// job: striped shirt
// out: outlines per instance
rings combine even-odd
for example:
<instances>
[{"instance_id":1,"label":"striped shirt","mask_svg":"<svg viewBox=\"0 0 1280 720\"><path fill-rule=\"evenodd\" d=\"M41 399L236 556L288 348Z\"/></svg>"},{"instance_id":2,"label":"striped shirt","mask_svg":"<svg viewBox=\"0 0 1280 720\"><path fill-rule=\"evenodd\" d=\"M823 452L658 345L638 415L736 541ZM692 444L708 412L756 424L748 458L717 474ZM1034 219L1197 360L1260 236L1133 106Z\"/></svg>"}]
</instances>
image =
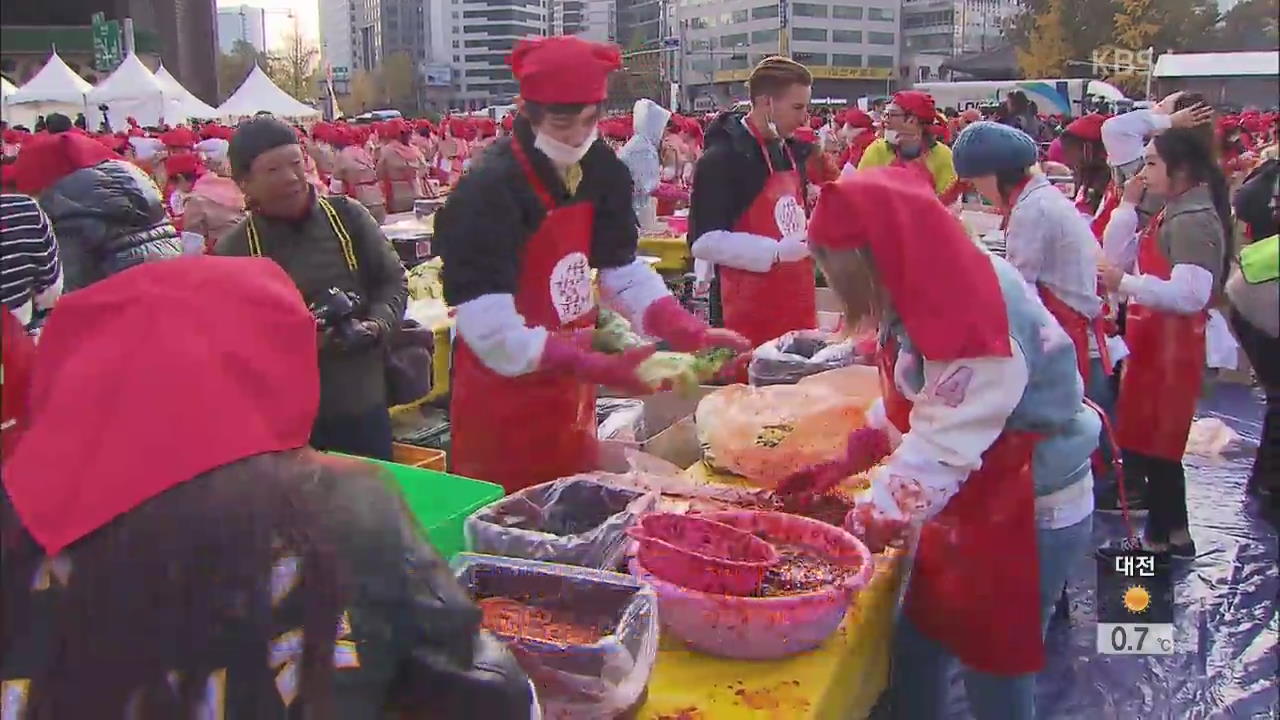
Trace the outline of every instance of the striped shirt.
<instances>
[{"instance_id":1,"label":"striped shirt","mask_svg":"<svg viewBox=\"0 0 1280 720\"><path fill-rule=\"evenodd\" d=\"M32 197L16 194L1 194L0 199L0 302L15 314L24 325L30 327L48 311L61 293L63 281L56 240L50 221Z\"/></svg>"}]
</instances>

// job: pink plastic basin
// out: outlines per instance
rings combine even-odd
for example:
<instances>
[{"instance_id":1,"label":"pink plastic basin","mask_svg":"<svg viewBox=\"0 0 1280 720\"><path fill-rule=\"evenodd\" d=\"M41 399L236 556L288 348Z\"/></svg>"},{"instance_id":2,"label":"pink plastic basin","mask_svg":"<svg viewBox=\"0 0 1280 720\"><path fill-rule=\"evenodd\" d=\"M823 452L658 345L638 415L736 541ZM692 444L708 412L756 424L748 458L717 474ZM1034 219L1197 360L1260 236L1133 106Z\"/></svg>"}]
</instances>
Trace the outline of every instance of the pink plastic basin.
<instances>
[{"instance_id":1,"label":"pink plastic basin","mask_svg":"<svg viewBox=\"0 0 1280 720\"><path fill-rule=\"evenodd\" d=\"M808 593L762 598L700 592L667 581L651 572L640 557L633 561L630 568L635 576L650 583L657 593L660 619L665 628L696 650L718 656L742 659L776 659L816 648L836 630L857 594L869 583L875 569L871 554L860 540L843 529L804 517L776 512L726 511L701 516L747 531L764 533L771 541L806 547L858 570L841 582Z\"/></svg>"},{"instance_id":2,"label":"pink plastic basin","mask_svg":"<svg viewBox=\"0 0 1280 720\"><path fill-rule=\"evenodd\" d=\"M698 516L669 513L654 513L643 516L638 524L628 529L628 534L639 542L637 556L646 568L664 580L679 586L699 591L732 595L750 595L758 590L767 570L778 561L778 555L773 546L748 532Z\"/></svg>"}]
</instances>

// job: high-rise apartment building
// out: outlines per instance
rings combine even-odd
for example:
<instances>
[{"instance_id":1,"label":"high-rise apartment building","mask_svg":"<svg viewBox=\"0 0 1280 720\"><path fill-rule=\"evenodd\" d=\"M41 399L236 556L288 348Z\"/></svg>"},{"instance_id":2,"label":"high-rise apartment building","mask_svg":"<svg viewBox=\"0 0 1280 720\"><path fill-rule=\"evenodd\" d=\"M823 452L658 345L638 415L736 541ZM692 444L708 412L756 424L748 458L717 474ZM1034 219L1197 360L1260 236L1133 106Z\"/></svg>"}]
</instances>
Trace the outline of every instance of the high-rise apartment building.
<instances>
[{"instance_id":1,"label":"high-rise apartment building","mask_svg":"<svg viewBox=\"0 0 1280 720\"><path fill-rule=\"evenodd\" d=\"M236 43L240 40L251 45L259 52L265 52L268 48L266 33L265 12L262 8L242 5L235 7L223 7L217 9L217 35L219 51L228 55Z\"/></svg>"},{"instance_id":2,"label":"high-rise apartment building","mask_svg":"<svg viewBox=\"0 0 1280 720\"><path fill-rule=\"evenodd\" d=\"M1004 44L1005 31L1020 9L1018 0L903 0L902 11L903 15L902 26L903 41L906 52L951 56L995 50Z\"/></svg>"},{"instance_id":3,"label":"high-rise apartment building","mask_svg":"<svg viewBox=\"0 0 1280 720\"><path fill-rule=\"evenodd\" d=\"M708 109L746 98L744 82L754 65L768 55L785 54L806 65L814 75L813 97L854 98L863 95L882 95L896 86L901 52L899 28L900 0L825 0L810 2L743 0L681 0L675 13L682 53L678 79L684 92L682 107Z\"/></svg>"}]
</instances>

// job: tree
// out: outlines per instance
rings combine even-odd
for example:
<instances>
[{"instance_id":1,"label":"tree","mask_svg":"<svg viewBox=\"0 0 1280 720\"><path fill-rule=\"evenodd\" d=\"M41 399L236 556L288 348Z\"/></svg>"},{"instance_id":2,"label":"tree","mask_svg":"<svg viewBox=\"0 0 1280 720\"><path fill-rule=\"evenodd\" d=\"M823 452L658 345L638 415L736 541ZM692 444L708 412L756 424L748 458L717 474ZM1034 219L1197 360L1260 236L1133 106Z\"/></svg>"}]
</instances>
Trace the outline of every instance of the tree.
<instances>
[{"instance_id":1,"label":"tree","mask_svg":"<svg viewBox=\"0 0 1280 720\"><path fill-rule=\"evenodd\" d=\"M379 80L376 74L358 68L352 75L348 95L339 101L344 114L350 117L370 110L380 95Z\"/></svg>"},{"instance_id":2,"label":"tree","mask_svg":"<svg viewBox=\"0 0 1280 720\"><path fill-rule=\"evenodd\" d=\"M1116 7L1115 0L1073 0L1069 2L1057 2L1061 26L1068 50L1068 58L1076 64L1068 64L1062 71L1066 77L1087 77L1093 75L1089 64L1094 49L1110 43L1112 38L1112 20ZM1035 52L1032 37L1036 30L1037 19L1049 12L1054 0L1023 0L1023 12L1014 19L1007 36L1016 48L1025 52Z\"/></svg>"},{"instance_id":3,"label":"tree","mask_svg":"<svg viewBox=\"0 0 1280 720\"><path fill-rule=\"evenodd\" d=\"M1029 36L1028 46L1017 50L1019 66L1025 77L1036 78L1063 77L1068 66L1067 62L1072 58L1073 49L1068 41L1063 23L1063 0L1050 0L1044 12L1036 17L1034 27Z\"/></svg>"},{"instance_id":4,"label":"tree","mask_svg":"<svg viewBox=\"0 0 1280 720\"><path fill-rule=\"evenodd\" d=\"M230 54L221 54L218 60L219 101L223 101L236 90L252 70L255 65L261 65L266 69L270 64L267 57L261 53L252 45L241 38L233 44Z\"/></svg>"},{"instance_id":5,"label":"tree","mask_svg":"<svg viewBox=\"0 0 1280 720\"><path fill-rule=\"evenodd\" d=\"M384 57L380 72L382 98L388 105L406 108L412 106L416 107L416 75L413 60L407 52L400 51Z\"/></svg>"},{"instance_id":6,"label":"tree","mask_svg":"<svg viewBox=\"0 0 1280 720\"><path fill-rule=\"evenodd\" d=\"M1223 16L1221 25L1214 34L1213 45L1215 49L1240 51L1247 50L1275 50L1280 43L1280 3L1276 0L1244 0L1235 5Z\"/></svg>"},{"instance_id":7,"label":"tree","mask_svg":"<svg viewBox=\"0 0 1280 720\"><path fill-rule=\"evenodd\" d=\"M265 70L271 78L280 88L299 101L312 101L316 95L315 82L318 70L319 49L294 30L285 36L281 49L272 55Z\"/></svg>"}]
</instances>

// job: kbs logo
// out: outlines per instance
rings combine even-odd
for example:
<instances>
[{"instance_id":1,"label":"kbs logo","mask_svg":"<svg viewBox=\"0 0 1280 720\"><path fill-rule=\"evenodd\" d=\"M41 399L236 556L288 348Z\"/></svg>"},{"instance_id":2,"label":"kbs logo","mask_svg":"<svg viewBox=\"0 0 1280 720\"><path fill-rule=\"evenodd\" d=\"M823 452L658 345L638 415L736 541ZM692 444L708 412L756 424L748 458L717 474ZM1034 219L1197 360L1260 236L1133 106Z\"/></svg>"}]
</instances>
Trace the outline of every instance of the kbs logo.
<instances>
[{"instance_id":1,"label":"kbs logo","mask_svg":"<svg viewBox=\"0 0 1280 720\"><path fill-rule=\"evenodd\" d=\"M1137 73L1147 73L1151 71L1154 61L1154 51L1151 47L1140 50L1133 50L1108 46L1093 50L1091 57L1092 72L1097 76L1104 77Z\"/></svg>"}]
</instances>

